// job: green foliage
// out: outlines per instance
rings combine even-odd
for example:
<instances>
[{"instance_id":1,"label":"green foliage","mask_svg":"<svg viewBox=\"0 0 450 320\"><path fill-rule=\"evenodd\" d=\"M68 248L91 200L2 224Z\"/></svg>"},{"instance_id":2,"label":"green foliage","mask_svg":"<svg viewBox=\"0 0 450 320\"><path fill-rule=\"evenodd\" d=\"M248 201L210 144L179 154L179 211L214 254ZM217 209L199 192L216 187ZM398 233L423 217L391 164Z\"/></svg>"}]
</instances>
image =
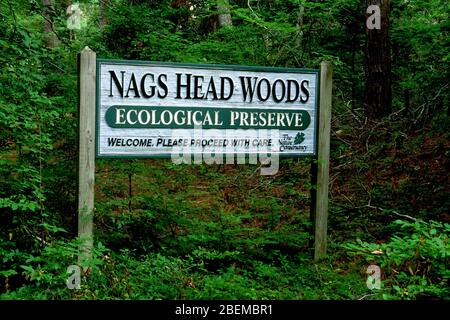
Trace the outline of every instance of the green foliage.
<instances>
[{"instance_id":1,"label":"green foliage","mask_svg":"<svg viewBox=\"0 0 450 320\"><path fill-rule=\"evenodd\" d=\"M450 9L448 1L442 0L431 1L416 0L405 3L394 4L393 8L392 31L391 35L394 61L398 64L395 70L397 81L396 89L402 94L407 95L411 105L404 104L403 106L414 121L411 125L419 125L435 116L441 125L436 125L435 130L443 129L448 126L449 100L448 80L450 76L448 67L449 55L449 44L448 33L450 25L447 17Z\"/></svg>"},{"instance_id":2,"label":"green foliage","mask_svg":"<svg viewBox=\"0 0 450 320\"><path fill-rule=\"evenodd\" d=\"M77 265L78 256L80 255L80 242L76 240L72 241L56 241L44 247L39 256L35 256L27 254L25 259L20 267L20 273L28 284L13 291L6 290L6 294L0 295L0 299L68 299L76 297L80 293L87 297L95 295L94 287L85 283L81 283L81 289L72 291L66 288L66 282L70 274L66 272L68 267L72 265ZM95 283L100 277L102 281L107 282L106 277L101 275L107 251L100 243L92 250L92 257L86 261L82 267L85 271L83 275L90 274L89 279ZM1 272L3 276L8 277L19 274L17 271L8 270ZM87 277L81 277L86 281Z\"/></svg>"},{"instance_id":3,"label":"green foliage","mask_svg":"<svg viewBox=\"0 0 450 320\"><path fill-rule=\"evenodd\" d=\"M101 27L99 1L84 0L79 3L84 15L80 30L67 30L66 2L56 1L50 13L54 34L60 42L56 48L46 48L42 1L1 1L0 7L0 298L6 299L354 299L370 295L360 269L342 257L341 242L355 237L365 240L345 247L384 269L384 298L448 298L448 224L434 222L400 223L401 231L392 237L397 225L388 223L397 212L409 212L418 217L448 219L449 191L446 170L449 154L448 35L448 2L443 0L392 2L391 28L394 113L382 123L368 123L361 112L364 90L364 2L357 0L291 0L229 1L233 27L220 28L217 23L217 1L191 0L192 8L181 1L108 1L104 12L107 24ZM81 290L66 289L67 267L78 263L79 243L72 240L76 233L77 85L77 54L86 44L96 51L98 57L142 60L316 68L323 59L331 60L334 66L331 199L330 206L330 260L316 265L310 259L312 239L309 213L311 184L308 160L283 159L276 177L260 177L255 166L179 166L163 160L96 161L95 246L88 270L83 270ZM301 144L303 137L300 133L295 140Z\"/></svg>"},{"instance_id":4,"label":"green foliage","mask_svg":"<svg viewBox=\"0 0 450 320\"><path fill-rule=\"evenodd\" d=\"M38 255L44 245L60 235L67 223L65 210L73 206L75 182L75 165L72 160L76 151L73 146L76 140L74 114L76 107L76 75L67 75L69 68L65 70L59 66L70 55L65 51L64 58L57 52L51 52L43 47L41 34L34 29L35 17L26 20L17 14L21 11L17 11L7 18L3 15L0 21L3 34L0 41L1 62L0 79L0 156L0 236L2 240L0 246L1 257L0 262L0 270L7 270L3 275L7 279L12 276L21 283L20 266L34 254ZM9 5L5 9L3 1L1 13L17 9ZM77 69L72 62L71 72ZM26 6L19 9L27 11Z\"/></svg>"},{"instance_id":5,"label":"green foliage","mask_svg":"<svg viewBox=\"0 0 450 320\"><path fill-rule=\"evenodd\" d=\"M388 290L383 297L389 299L401 298L406 299L420 299L441 298L449 299L449 282L450 274L448 267L450 252L449 238L450 234L450 225L434 221L426 222L418 220L413 223L401 220L396 220L395 224L400 227L398 234L393 236L388 243L376 244L359 241L355 243L349 243L344 246L352 255L359 255L365 258L368 262L378 264L381 268L384 275L384 288Z\"/></svg>"}]
</instances>

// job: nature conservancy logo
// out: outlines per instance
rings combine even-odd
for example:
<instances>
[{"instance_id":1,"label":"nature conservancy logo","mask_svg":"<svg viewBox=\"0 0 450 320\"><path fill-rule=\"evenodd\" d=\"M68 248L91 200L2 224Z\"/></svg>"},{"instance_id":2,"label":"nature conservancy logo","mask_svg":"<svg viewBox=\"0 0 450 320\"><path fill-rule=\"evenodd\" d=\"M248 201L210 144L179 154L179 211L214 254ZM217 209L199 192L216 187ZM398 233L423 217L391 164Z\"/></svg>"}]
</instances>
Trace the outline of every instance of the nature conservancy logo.
<instances>
[{"instance_id":1,"label":"nature conservancy logo","mask_svg":"<svg viewBox=\"0 0 450 320\"><path fill-rule=\"evenodd\" d=\"M300 145L304 142L305 138L305 134L303 132L299 132L294 136L287 134L283 134L280 139L279 142L280 151L291 150L305 151L308 147L305 145Z\"/></svg>"},{"instance_id":2,"label":"nature conservancy logo","mask_svg":"<svg viewBox=\"0 0 450 320\"><path fill-rule=\"evenodd\" d=\"M294 145L297 145L302 143L305 139L305 134L300 132L298 132L296 136L294 141Z\"/></svg>"}]
</instances>

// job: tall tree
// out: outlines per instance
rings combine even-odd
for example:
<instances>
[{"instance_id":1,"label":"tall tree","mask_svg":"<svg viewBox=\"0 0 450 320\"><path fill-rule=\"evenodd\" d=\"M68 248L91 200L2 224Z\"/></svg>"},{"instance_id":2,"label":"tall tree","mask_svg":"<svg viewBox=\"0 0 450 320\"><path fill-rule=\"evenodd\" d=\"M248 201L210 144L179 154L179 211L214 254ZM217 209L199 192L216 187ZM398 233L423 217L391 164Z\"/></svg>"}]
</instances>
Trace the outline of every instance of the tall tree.
<instances>
[{"instance_id":1,"label":"tall tree","mask_svg":"<svg viewBox=\"0 0 450 320\"><path fill-rule=\"evenodd\" d=\"M54 8L52 2L52 0L42 0L43 6L43 10L42 14L44 18L44 35L45 43L47 48L53 48L57 46L59 41L54 31L53 24L53 20L52 16L54 12Z\"/></svg>"},{"instance_id":2,"label":"tall tree","mask_svg":"<svg viewBox=\"0 0 450 320\"><path fill-rule=\"evenodd\" d=\"M366 114L370 117L377 119L387 115L391 112L391 60L389 34L389 14L390 0L366 0L366 8L370 8L366 12L366 35L365 58L365 102Z\"/></svg>"},{"instance_id":3,"label":"tall tree","mask_svg":"<svg viewBox=\"0 0 450 320\"><path fill-rule=\"evenodd\" d=\"M99 3L99 7L100 23L99 23L101 28L102 28L108 24L108 20L106 14L106 6L108 5L107 0L100 0Z\"/></svg>"},{"instance_id":4,"label":"tall tree","mask_svg":"<svg viewBox=\"0 0 450 320\"><path fill-rule=\"evenodd\" d=\"M218 17L218 23L219 27L230 26L232 26L231 13L230 15L229 5L229 1L227 0L220 0L218 3L217 8L219 12Z\"/></svg>"}]
</instances>

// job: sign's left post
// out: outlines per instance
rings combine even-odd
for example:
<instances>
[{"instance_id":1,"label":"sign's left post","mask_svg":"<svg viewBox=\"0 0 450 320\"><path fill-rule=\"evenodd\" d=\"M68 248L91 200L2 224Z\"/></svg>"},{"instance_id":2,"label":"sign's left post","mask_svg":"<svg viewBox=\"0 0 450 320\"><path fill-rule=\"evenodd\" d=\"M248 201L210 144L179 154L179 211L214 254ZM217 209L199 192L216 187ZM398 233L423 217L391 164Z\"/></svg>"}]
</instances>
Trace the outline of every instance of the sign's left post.
<instances>
[{"instance_id":1,"label":"sign's left post","mask_svg":"<svg viewBox=\"0 0 450 320\"><path fill-rule=\"evenodd\" d=\"M88 259L91 257L93 244L93 226L94 204L95 170L95 135L96 89L96 53L86 46L81 52L78 57L79 83L79 133L78 194L78 236L81 241L81 250L78 260L79 266L85 266Z\"/></svg>"}]
</instances>

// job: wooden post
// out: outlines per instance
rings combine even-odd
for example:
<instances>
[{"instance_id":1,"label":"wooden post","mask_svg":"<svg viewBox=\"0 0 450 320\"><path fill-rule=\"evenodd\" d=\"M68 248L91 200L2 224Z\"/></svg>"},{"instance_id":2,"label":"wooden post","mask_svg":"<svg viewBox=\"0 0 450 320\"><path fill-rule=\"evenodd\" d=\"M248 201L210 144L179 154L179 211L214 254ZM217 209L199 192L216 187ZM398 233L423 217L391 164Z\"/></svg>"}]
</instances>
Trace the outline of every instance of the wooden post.
<instances>
[{"instance_id":1,"label":"wooden post","mask_svg":"<svg viewBox=\"0 0 450 320\"><path fill-rule=\"evenodd\" d=\"M319 116L318 139L318 152L317 175L316 209L315 214L315 243L314 260L317 261L325 257L327 248L327 229L328 207L329 172L330 138L331 115L332 93L332 66L330 62L326 61L321 63L320 90L320 105Z\"/></svg>"},{"instance_id":2,"label":"wooden post","mask_svg":"<svg viewBox=\"0 0 450 320\"><path fill-rule=\"evenodd\" d=\"M85 260L90 258L93 244L93 221L94 199L95 171L95 123L96 81L96 53L86 46L81 52L79 56L79 160L78 173L79 177L78 184L78 236L82 242L81 253L78 259L78 262L81 266Z\"/></svg>"}]
</instances>

